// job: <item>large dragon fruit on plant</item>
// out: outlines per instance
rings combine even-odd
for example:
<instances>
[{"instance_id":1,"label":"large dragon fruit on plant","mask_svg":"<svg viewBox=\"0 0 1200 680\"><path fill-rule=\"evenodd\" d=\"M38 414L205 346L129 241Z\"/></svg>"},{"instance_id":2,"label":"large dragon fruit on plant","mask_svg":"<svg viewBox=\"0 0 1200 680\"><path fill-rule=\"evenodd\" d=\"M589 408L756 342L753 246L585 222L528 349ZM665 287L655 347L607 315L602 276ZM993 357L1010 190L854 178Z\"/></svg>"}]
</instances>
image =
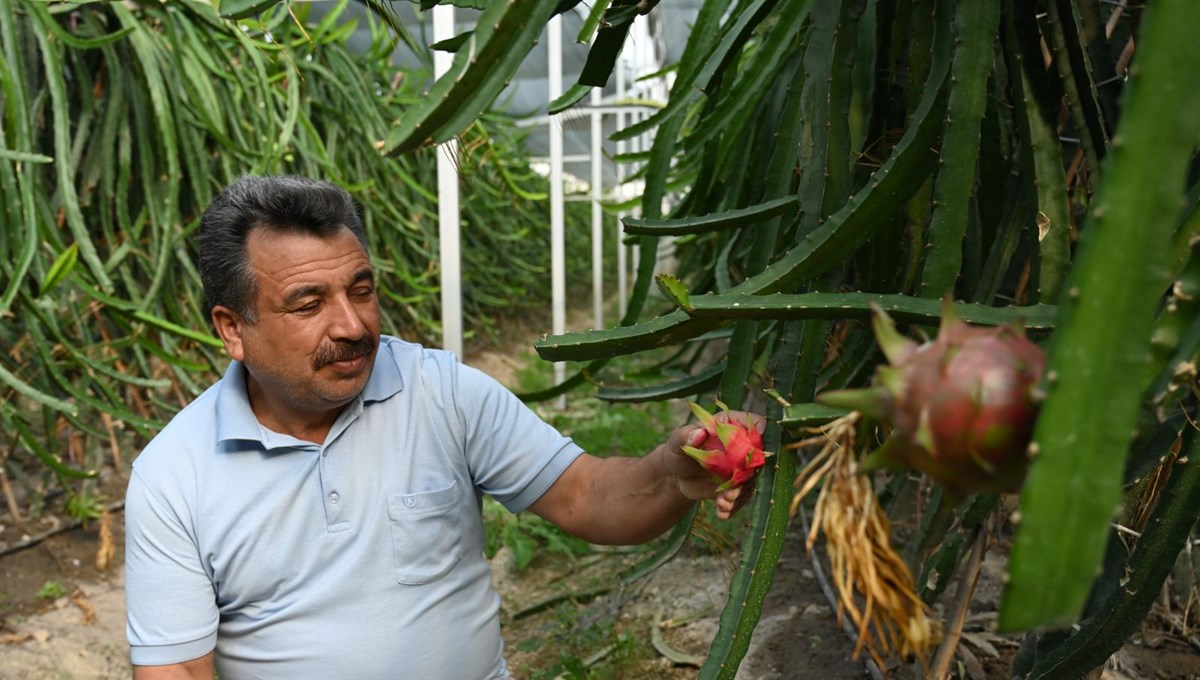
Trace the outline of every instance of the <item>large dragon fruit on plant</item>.
<instances>
[{"instance_id":1,"label":"large dragon fruit on plant","mask_svg":"<svg viewBox=\"0 0 1200 680\"><path fill-rule=\"evenodd\" d=\"M1016 324L991 328L970 327L954 313L951 299L946 300L937 339L920 344L899 334L890 316L873 304L873 327L878 341L890 364L877 368L872 388L826 392L817 401L832 406L851 408L892 425L891 435L865 463L866 468L907 466L929 475L959 500L970 494L1016 491L1023 482L1028 462L1027 449L1039 405L1038 386L1046 363L1043 352L1025 337L1024 329Z\"/></svg>"},{"instance_id":2,"label":"large dragon fruit on plant","mask_svg":"<svg viewBox=\"0 0 1200 680\"><path fill-rule=\"evenodd\" d=\"M714 481L721 482L716 490L721 491L748 482L764 464L768 454L762 450L763 440L754 423L748 420L743 423L731 417L721 421L697 404L691 402L690 407L705 429L707 436L699 447L683 446L683 451L698 462L713 476ZM717 405L728 414L730 409L718 400Z\"/></svg>"}]
</instances>

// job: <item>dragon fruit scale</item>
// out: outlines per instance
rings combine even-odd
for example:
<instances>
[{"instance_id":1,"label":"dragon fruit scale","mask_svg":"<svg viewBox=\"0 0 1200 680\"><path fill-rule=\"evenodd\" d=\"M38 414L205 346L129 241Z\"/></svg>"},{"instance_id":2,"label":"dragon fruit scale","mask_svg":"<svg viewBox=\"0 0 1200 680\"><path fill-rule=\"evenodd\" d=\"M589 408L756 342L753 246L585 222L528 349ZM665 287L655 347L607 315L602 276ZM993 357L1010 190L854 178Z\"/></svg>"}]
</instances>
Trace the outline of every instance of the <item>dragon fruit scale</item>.
<instances>
[{"instance_id":1,"label":"dragon fruit scale","mask_svg":"<svg viewBox=\"0 0 1200 680\"><path fill-rule=\"evenodd\" d=\"M690 407L703 426L707 434L700 447L682 446L683 451L695 460L719 482L718 491L741 485L753 478L757 470L764 465L768 454L764 452L762 436L751 421L740 422L730 416L726 421L721 421L697 404L691 402ZM717 405L728 414L730 410L718 400Z\"/></svg>"},{"instance_id":2,"label":"dragon fruit scale","mask_svg":"<svg viewBox=\"0 0 1200 680\"><path fill-rule=\"evenodd\" d=\"M1016 491L1023 482L1028 462L1026 451L1039 408L1038 386L1046 364L1043 352L1027 338L1019 324L988 328L969 326L954 313L951 299L946 299L937 338L920 345L900 334L888 314L873 305L874 334L890 364L877 368L872 388L826 392L816 399L823 404L854 409L892 425L892 433L863 466L906 466L923 472L942 484L951 495L960 499L972 494Z\"/></svg>"}]
</instances>

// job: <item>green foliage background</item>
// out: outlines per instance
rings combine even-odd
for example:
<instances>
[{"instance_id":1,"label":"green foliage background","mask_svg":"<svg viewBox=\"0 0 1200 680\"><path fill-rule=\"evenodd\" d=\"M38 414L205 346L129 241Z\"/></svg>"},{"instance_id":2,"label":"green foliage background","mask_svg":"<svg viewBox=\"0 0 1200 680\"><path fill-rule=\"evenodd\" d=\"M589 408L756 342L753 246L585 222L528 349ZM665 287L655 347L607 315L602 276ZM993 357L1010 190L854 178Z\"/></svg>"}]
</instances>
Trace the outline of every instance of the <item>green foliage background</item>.
<instances>
[{"instance_id":1,"label":"green foliage background","mask_svg":"<svg viewBox=\"0 0 1200 680\"><path fill-rule=\"evenodd\" d=\"M730 405L766 406L766 449L787 452L819 391L865 384L880 356L863 319L877 302L917 333L934 325L938 299L949 290L970 322L997 324L1024 317L1049 353L1046 399L1034 438L1001 616L1004 629L1033 631L1013 674L1031 677L1078 677L1117 649L1144 617L1192 530L1200 505L1200 438L1196 438L1196 367L1200 352L1200 258L1194 254L1200 222L1200 87L1199 2L1159 0L1149 5L1079 0L705 0L696 17L665 107L613 137L655 133L643 172L642 216L625 224L641 252L639 273L620 328L546 338L535 345L543 359L581 362L577 377L536 397L595 382L605 400L650 401L714 394ZM235 172L295 170L328 176L350 186L371 212L394 327L435 327L436 315L417 304L429 298L433 244L421 227L433 208L427 146L462 134L492 207L537 194L524 166L488 154L507 133L486 110L538 39L547 19L579 2L455 0L483 13L448 74L421 93L335 48L336 21L298 33L284 7L254 0L230 3L248 16L267 12L241 29L193 0L133 12L124 5L82 6L0 0L4 110L0 171L6 239L0 249L0 315L4 315L0 379L9 392L0 410L9 456L37 456L54 477L80 475L61 459L73 430L97 442L147 434L220 363L197 307L186 241L199 206ZM782 548L799 455L777 455L761 479L729 600L701 678L733 677L752 636ZM915 542L918 573L933 563L954 569L998 499L978 497L955 509L934 494ZM630 27L658 2L598 0L585 39L595 38L584 75L552 108L568 108L609 77ZM658 378L628 385L604 371L613 358L674 347ZM683 278L656 278L668 310L651 301L657 245L665 235L680 237ZM467 233L494 249L524 242L485 217L469 217ZM522 291L485 278L473 291L503 304ZM1113 517L1146 529L1136 543L1114 540ZM786 403L762 400L764 388L776 389ZM517 272L533 260L502 257ZM680 546L689 529L682 525L668 545Z\"/></svg>"},{"instance_id":2,"label":"green foliage background","mask_svg":"<svg viewBox=\"0 0 1200 680\"><path fill-rule=\"evenodd\" d=\"M169 416L215 379L226 361L201 312L202 297L190 242L201 210L219 189L241 174L302 174L339 182L359 201L380 277L385 331L433 344L440 343L435 150L428 148L404 157L385 157L376 149L394 119L420 99L428 71L399 72L390 60L397 41L383 22L368 14L373 41L364 50L347 47L358 21L344 13L344 1L317 21L308 21L309 4L269 6L237 22L220 16L210 4L186 1L140 6L112 3L75 4L0 0L0 320L0 457L19 495L34 508L63 481L90 477L109 462L129 459ZM501 112L487 112L461 133L464 304L468 341L495 341L505 324L544 316L549 293L547 181L532 170L521 146L522 135ZM588 209L582 202L567 205L568 278L578 291L590 280ZM89 483L65 485L70 492L94 493Z\"/></svg>"}]
</instances>

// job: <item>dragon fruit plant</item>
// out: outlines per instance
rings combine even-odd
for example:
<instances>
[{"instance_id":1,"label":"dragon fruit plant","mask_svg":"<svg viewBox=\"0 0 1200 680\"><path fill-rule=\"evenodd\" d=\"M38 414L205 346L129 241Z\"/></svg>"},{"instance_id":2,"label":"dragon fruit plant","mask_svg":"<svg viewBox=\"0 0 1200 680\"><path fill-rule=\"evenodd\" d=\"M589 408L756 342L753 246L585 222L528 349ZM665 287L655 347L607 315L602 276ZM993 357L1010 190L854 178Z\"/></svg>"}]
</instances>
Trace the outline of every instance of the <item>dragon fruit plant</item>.
<instances>
[{"instance_id":1,"label":"dragon fruit plant","mask_svg":"<svg viewBox=\"0 0 1200 680\"><path fill-rule=\"evenodd\" d=\"M871 388L827 392L816 399L826 405L854 409L892 426L890 437L865 461L863 469L908 467L923 472L941 484L958 501L972 494L1017 491L1023 482L1028 462L1027 450L1041 397L1038 386L1046 364L1043 352L1026 338L1023 328L1017 324L988 328L969 326L954 313L951 299L946 300L937 339L919 344L899 333L892 319L878 306L873 305L873 325L876 338L890 364L877 368Z\"/></svg>"},{"instance_id":2,"label":"dragon fruit plant","mask_svg":"<svg viewBox=\"0 0 1200 680\"><path fill-rule=\"evenodd\" d=\"M757 470L763 466L769 453L764 453L762 436L747 416L746 422L741 422L730 416L727 421L721 421L696 403L691 403L690 407L705 429L707 436L700 447L684 446L683 451L698 462L712 475L714 481L719 482L718 491L741 485L753 478ZM728 414L730 409L723 403L717 400L717 405Z\"/></svg>"}]
</instances>

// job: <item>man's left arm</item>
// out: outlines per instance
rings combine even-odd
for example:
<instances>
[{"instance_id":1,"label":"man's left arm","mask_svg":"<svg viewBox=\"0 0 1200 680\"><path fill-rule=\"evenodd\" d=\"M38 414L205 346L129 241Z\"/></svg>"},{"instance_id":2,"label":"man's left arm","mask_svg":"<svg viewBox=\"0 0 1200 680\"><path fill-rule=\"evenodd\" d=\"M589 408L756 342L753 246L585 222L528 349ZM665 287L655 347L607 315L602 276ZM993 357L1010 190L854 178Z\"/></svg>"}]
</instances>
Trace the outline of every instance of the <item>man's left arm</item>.
<instances>
[{"instance_id":1,"label":"man's left arm","mask_svg":"<svg viewBox=\"0 0 1200 680\"><path fill-rule=\"evenodd\" d=\"M695 501L716 498L718 517L729 517L750 495L739 486L718 494L709 474L682 451L683 445L699 446L707 436L704 429L694 424L680 427L662 444L642 458L622 457L600 458L586 454L580 455L542 496L530 506L529 510L555 524L564 530L591 543L628 545L642 543L659 536L682 518Z\"/></svg>"}]
</instances>

